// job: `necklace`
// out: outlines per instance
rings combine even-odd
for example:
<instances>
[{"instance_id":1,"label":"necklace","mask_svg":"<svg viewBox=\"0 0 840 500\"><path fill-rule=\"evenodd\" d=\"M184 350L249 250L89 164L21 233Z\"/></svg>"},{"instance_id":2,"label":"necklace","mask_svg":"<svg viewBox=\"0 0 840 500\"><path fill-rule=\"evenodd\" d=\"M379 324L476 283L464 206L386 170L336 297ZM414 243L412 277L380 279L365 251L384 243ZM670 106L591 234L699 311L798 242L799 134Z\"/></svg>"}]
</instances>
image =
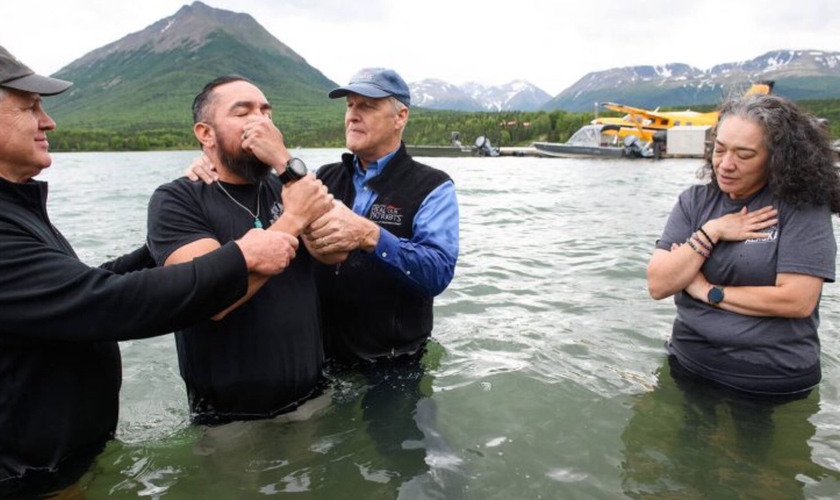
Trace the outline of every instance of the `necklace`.
<instances>
[{"instance_id":1,"label":"necklace","mask_svg":"<svg viewBox=\"0 0 840 500\"><path fill-rule=\"evenodd\" d=\"M254 219L253 223L255 228L262 229L263 227L262 223L259 218L260 212L260 207L259 198L263 183L260 180L259 186L258 184L256 215L249 209L243 205L238 201L222 186L221 182L216 181L216 184L230 200L243 209Z\"/></svg>"}]
</instances>

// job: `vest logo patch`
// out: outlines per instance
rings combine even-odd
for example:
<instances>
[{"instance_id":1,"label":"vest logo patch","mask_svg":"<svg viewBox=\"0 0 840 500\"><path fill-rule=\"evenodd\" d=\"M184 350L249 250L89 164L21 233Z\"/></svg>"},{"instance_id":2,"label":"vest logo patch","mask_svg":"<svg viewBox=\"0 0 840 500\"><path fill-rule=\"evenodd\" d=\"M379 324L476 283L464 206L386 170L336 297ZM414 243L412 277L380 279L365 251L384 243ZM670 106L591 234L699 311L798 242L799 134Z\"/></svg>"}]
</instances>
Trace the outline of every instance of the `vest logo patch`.
<instances>
[{"instance_id":1,"label":"vest logo patch","mask_svg":"<svg viewBox=\"0 0 840 500\"><path fill-rule=\"evenodd\" d=\"M370 220L379 224L384 225L397 226L401 225L403 216L402 212L402 208L391 205L379 205L375 204L371 207L370 214Z\"/></svg>"},{"instance_id":2,"label":"vest logo patch","mask_svg":"<svg viewBox=\"0 0 840 500\"><path fill-rule=\"evenodd\" d=\"M776 241L778 236L778 226L775 226L764 231L765 236L760 238L751 239L745 240L745 244L766 243L771 243Z\"/></svg>"}]
</instances>

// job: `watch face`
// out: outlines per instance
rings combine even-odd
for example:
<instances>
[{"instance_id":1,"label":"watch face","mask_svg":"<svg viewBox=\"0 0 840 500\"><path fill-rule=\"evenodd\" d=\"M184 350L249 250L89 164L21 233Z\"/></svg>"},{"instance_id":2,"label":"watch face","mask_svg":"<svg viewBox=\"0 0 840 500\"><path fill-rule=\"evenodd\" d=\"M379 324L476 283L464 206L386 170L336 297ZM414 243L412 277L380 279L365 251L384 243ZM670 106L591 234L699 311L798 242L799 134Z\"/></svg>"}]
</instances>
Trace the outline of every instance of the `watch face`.
<instances>
[{"instance_id":1,"label":"watch face","mask_svg":"<svg viewBox=\"0 0 840 500\"><path fill-rule=\"evenodd\" d=\"M305 164L301 159L292 157L287 163L286 169L289 173L294 179L298 179L304 177L307 172L307 168Z\"/></svg>"},{"instance_id":2,"label":"watch face","mask_svg":"<svg viewBox=\"0 0 840 500\"><path fill-rule=\"evenodd\" d=\"M712 287L708 293L708 299L711 304L717 304L722 301L724 297L723 290L719 287Z\"/></svg>"}]
</instances>

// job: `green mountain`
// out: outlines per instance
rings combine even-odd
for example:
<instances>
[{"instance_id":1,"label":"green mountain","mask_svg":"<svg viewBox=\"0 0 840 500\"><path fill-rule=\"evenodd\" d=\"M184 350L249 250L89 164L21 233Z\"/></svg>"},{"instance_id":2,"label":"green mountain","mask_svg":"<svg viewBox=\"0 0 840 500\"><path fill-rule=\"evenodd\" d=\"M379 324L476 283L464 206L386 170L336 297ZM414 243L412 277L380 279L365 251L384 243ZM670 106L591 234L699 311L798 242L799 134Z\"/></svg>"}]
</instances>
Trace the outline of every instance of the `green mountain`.
<instances>
[{"instance_id":1,"label":"green mountain","mask_svg":"<svg viewBox=\"0 0 840 500\"><path fill-rule=\"evenodd\" d=\"M275 123L282 129L288 146L344 147L343 100L327 99L327 92L338 85L273 36L249 15L216 9L197 1L169 17L89 53L58 71L55 76L75 82L71 90L47 100L47 109L59 126L50 136L53 151L84 151L170 149L192 149L198 146L192 132L191 106L194 97L207 82L221 75L237 73L254 81L273 104ZM451 132L457 130L470 142L480 135L493 139L496 145L524 145L535 140L562 141L592 118L593 103L611 101L643 107L715 105L725 95L741 93L752 81L768 79L777 81L773 92L796 100L817 99L819 114L831 119L833 134L840 134L835 103L826 105L825 99L836 99L840 85L840 53L819 51L774 51L747 62L723 64L705 72L682 64L621 68L589 74L542 107L542 112L499 112L470 113L414 108L404 138L409 144L448 144Z\"/></svg>"},{"instance_id":2,"label":"green mountain","mask_svg":"<svg viewBox=\"0 0 840 500\"><path fill-rule=\"evenodd\" d=\"M305 59L275 38L249 15L216 9L197 1L148 27L89 53L60 70L54 76L75 82L70 91L50 99L48 110L60 125L54 136L66 137L94 131L110 134L143 133L183 134L189 141L192 126L191 107L193 99L206 83L218 76L234 73L249 78L261 88L275 109L275 121L284 132L290 145L306 139L307 134L326 127L333 129L339 144L343 138L343 102L326 98L328 91L337 85L307 63Z\"/></svg>"}]
</instances>

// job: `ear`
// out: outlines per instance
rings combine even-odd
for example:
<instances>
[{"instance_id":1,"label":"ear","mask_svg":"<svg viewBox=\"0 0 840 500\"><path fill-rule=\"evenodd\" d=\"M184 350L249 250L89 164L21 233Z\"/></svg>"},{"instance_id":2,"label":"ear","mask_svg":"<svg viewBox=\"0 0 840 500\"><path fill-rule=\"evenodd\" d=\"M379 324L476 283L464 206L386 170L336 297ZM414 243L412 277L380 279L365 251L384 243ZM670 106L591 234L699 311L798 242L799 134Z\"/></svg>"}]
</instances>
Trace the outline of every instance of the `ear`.
<instances>
[{"instance_id":1,"label":"ear","mask_svg":"<svg viewBox=\"0 0 840 500\"><path fill-rule=\"evenodd\" d=\"M409 114L409 108L403 108L397 113L395 123L395 128L399 130L404 130L405 126L406 126Z\"/></svg>"},{"instance_id":2,"label":"ear","mask_svg":"<svg viewBox=\"0 0 840 500\"><path fill-rule=\"evenodd\" d=\"M194 123L194 135L201 144L204 149L213 148L216 144L216 138L214 129L208 124L203 122Z\"/></svg>"}]
</instances>

